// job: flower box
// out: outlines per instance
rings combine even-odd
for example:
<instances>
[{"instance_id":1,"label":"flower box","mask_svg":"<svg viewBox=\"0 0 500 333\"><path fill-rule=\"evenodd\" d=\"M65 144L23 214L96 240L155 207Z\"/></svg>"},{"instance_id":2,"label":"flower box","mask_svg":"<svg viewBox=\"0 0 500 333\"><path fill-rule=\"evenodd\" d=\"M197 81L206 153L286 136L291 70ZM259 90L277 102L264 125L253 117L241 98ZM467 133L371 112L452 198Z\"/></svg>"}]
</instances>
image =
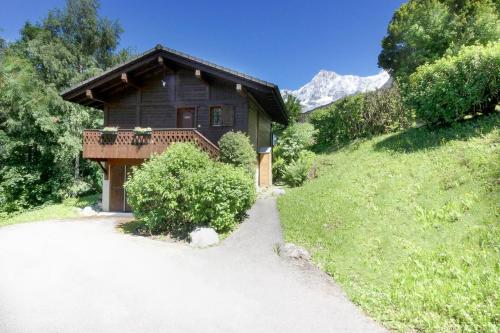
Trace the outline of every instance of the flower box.
<instances>
[{"instance_id":1,"label":"flower box","mask_svg":"<svg viewBox=\"0 0 500 333\"><path fill-rule=\"evenodd\" d=\"M148 136L152 135L152 128L150 127L144 127L146 128L139 127L135 127L134 130L134 134L138 136Z\"/></svg>"},{"instance_id":2,"label":"flower box","mask_svg":"<svg viewBox=\"0 0 500 333\"><path fill-rule=\"evenodd\" d=\"M117 135L118 131L118 127L104 127L104 128L100 130L102 136L103 135Z\"/></svg>"}]
</instances>

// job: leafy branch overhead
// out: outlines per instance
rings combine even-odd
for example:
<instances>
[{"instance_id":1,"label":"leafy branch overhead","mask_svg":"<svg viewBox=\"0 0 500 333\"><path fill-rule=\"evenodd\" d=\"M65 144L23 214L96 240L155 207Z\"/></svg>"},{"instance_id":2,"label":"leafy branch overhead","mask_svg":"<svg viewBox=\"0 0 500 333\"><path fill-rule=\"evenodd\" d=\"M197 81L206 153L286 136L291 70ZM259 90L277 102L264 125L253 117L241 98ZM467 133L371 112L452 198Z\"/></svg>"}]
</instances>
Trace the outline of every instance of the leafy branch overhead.
<instances>
[{"instance_id":1,"label":"leafy branch overhead","mask_svg":"<svg viewBox=\"0 0 500 333\"><path fill-rule=\"evenodd\" d=\"M397 78L405 78L415 71L418 66L435 61L446 54L454 54L463 46L500 41L500 2L492 0L477 0L473 1L453 0L410 0L399 8L394 14L387 30L387 34L382 41L382 50L378 60L379 66L387 70Z\"/></svg>"}]
</instances>

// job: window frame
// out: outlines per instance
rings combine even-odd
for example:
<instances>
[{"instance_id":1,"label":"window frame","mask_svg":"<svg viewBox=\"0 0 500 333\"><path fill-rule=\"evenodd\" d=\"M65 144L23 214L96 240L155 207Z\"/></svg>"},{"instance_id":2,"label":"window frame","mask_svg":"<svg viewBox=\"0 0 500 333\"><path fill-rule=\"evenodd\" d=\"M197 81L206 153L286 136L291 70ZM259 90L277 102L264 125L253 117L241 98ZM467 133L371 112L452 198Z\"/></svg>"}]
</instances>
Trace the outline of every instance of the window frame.
<instances>
[{"instance_id":1,"label":"window frame","mask_svg":"<svg viewBox=\"0 0 500 333\"><path fill-rule=\"evenodd\" d=\"M210 126L213 127L224 127L222 115L223 110L223 106L221 105L213 105L212 107L211 105L209 110L210 110L209 114L210 120L209 118ZM215 109L219 109L220 111L220 124L214 124L213 121L213 110Z\"/></svg>"}]
</instances>

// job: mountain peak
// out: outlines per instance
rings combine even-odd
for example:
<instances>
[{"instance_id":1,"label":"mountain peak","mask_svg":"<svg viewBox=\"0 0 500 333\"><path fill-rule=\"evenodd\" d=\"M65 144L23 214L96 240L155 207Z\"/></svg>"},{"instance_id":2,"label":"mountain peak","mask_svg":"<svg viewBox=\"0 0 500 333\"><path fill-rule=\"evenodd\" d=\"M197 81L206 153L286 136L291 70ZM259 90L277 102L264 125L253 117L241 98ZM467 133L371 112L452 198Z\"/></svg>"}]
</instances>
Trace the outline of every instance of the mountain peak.
<instances>
[{"instance_id":1,"label":"mountain peak","mask_svg":"<svg viewBox=\"0 0 500 333\"><path fill-rule=\"evenodd\" d=\"M328 104L343 97L360 92L372 91L387 86L390 76L386 71L382 71L375 75L363 77L352 75L340 75L335 72L321 69L313 78L310 82L296 90L283 90L281 94L291 94L298 98L303 106L303 112Z\"/></svg>"},{"instance_id":2,"label":"mountain peak","mask_svg":"<svg viewBox=\"0 0 500 333\"><path fill-rule=\"evenodd\" d=\"M326 78L334 78L338 76L338 75L336 72L323 69L321 69L313 78L313 80L321 79Z\"/></svg>"}]
</instances>

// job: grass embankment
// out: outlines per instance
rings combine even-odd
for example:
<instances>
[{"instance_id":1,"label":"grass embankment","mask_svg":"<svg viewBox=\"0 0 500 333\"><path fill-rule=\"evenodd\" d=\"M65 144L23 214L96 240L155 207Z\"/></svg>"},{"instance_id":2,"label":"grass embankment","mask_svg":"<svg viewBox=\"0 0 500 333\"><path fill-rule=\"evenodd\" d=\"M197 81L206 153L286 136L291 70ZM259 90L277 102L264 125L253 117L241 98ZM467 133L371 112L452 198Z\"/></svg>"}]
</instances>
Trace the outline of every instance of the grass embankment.
<instances>
[{"instance_id":1,"label":"grass embankment","mask_svg":"<svg viewBox=\"0 0 500 333\"><path fill-rule=\"evenodd\" d=\"M364 142L352 144L338 151L320 155L318 159L318 177L300 188L288 190L287 194L279 199L279 207L286 240L302 245L311 251L315 262L341 284L349 297L369 314L390 328L400 331L438 331L497 332L500 321L500 196L499 192L500 176L500 118L498 114L462 122L452 127L431 131L425 128L412 129L396 134L380 136Z\"/></svg>"},{"instance_id":2,"label":"grass embankment","mask_svg":"<svg viewBox=\"0 0 500 333\"><path fill-rule=\"evenodd\" d=\"M80 216L76 208L82 208L93 204L97 201L98 195L94 194L92 195L85 196L78 198L72 198L64 200L62 203L49 204L39 207L24 211L6 218L0 219L0 227L13 224L37 221L53 219L75 218Z\"/></svg>"}]
</instances>

